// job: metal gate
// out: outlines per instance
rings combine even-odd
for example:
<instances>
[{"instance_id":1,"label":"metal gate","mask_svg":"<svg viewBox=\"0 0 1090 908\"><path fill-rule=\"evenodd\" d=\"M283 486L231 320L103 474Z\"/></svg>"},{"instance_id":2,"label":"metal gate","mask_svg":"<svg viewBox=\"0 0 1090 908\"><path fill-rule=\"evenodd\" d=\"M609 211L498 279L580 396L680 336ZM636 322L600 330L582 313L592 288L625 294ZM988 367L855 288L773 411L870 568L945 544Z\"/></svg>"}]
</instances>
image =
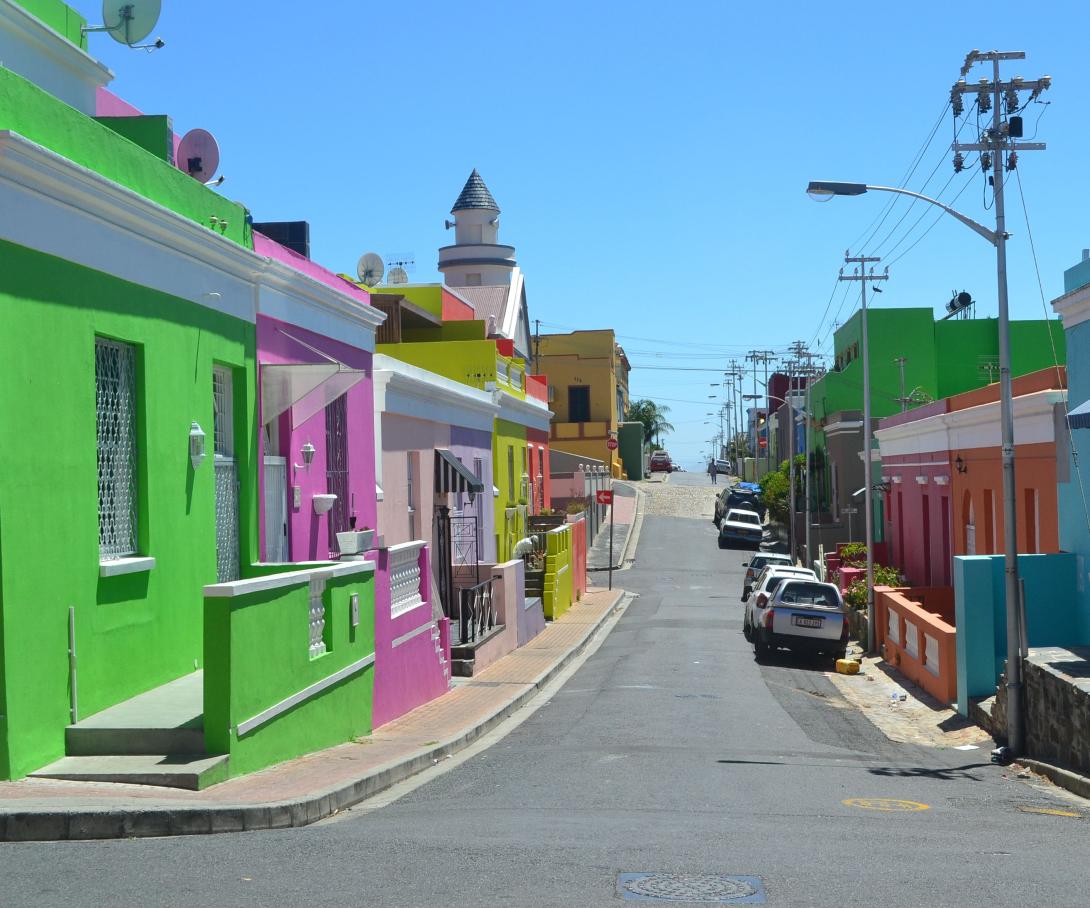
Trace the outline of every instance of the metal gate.
<instances>
[{"instance_id":1,"label":"metal gate","mask_svg":"<svg viewBox=\"0 0 1090 908\"><path fill-rule=\"evenodd\" d=\"M335 533L349 530L349 512L350 508L348 482L347 415L347 396L343 394L325 407L327 474L327 492L337 496L328 517L328 547L330 557L336 557L340 554Z\"/></svg>"},{"instance_id":2,"label":"metal gate","mask_svg":"<svg viewBox=\"0 0 1090 908\"><path fill-rule=\"evenodd\" d=\"M269 562L288 562L288 535L287 531L288 517L287 494L287 461L285 457L264 456L264 561Z\"/></svg>"},{"instance_id":3,"label":"metal gate","mask_svg":"<svg viewBox=\"0 0 1090 908\"><path fill-rule=\"evenodd\" d=\"M217 365L213 370L215 504L217 567L217 581L222 582L237 580L240 576L239 531L239 496L237 466L234 457L233 386L231 369Z\"/></svg>"}]
</instances>

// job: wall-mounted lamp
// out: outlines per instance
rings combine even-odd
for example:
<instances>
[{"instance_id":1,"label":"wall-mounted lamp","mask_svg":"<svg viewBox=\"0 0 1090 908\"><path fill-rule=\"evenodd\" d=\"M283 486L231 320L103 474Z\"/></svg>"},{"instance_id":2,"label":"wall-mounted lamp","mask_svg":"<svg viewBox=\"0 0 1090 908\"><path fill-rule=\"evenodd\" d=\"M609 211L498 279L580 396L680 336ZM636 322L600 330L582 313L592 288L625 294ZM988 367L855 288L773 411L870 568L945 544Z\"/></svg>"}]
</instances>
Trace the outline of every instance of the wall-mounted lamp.
<instances>
[{"instance_id":1,"label":"wall-mounted lamp","mask_svg":"<svg viewBox=\"0 0 1090 908\"><path fill-rule=\"evenodd\" d=\"M968 467L960 455L955 459L955 465L956 471L960 474L966 474Z\"/></svg>"},{"instance_id":2,"label":"wall-mounted lamp","mask_svg":"<svg viewBox=\"0 0 1090 908\"><path fill-rule=\"evenodd\" d=\"M315 455L316 449L309 441L302 446L301 451L303 459L303 464L292 464L296 470L305 468L308 472Z\"/></svg>"},{"instance_id":3,"label":"wall-mounted lamp","mask_svg":"<svg viewBox=\"0 0 1090 908\"><path fill-rule=\"evenodd\" d=\"M189 454L193 469L196 470L204 460L206 453L205 443L206 439L206 435L197 422L195 421L191 423L191 428L189 434Z\"/></svg>"}]
</instances>

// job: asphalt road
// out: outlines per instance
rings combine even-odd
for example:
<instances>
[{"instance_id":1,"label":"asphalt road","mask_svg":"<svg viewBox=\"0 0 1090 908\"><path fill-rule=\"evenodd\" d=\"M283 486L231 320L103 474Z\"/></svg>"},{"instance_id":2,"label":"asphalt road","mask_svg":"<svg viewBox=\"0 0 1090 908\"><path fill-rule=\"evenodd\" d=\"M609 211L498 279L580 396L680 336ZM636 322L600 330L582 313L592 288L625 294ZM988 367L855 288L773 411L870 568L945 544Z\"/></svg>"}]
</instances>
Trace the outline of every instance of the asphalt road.
<instances>
[{"instance_id":1,"label":"asphalt road","mask_svg":"<svg viewBox=\"0 0 1090 908\"><path fill-rule=\"evenodd\" d=\"M745 876L764 888L768 905L1084 906L1088 899L1087 840L1090 818L1023 812L1024 807L1082 812L1078 804L1010 777L981 750L962 752L893 744L839 696L819 665L786 657L761 667L740 632L741 552L717 550L711 521L648 515L644 520L634 567L617 575L618 584L639 594L599 649L544 706L499 743L380 809L356 809L315 827L266 833L126 841L0 845L0 905L165 905L445 905L585 906L618 904L617 874L655 871L692 875L691 883L724 886L713 875ZM844 805L850 798L899 799L929 806L923 811L889 812ZM678 487L709 481L705 475L675 474Z\"/></svg>"}]
</instances>

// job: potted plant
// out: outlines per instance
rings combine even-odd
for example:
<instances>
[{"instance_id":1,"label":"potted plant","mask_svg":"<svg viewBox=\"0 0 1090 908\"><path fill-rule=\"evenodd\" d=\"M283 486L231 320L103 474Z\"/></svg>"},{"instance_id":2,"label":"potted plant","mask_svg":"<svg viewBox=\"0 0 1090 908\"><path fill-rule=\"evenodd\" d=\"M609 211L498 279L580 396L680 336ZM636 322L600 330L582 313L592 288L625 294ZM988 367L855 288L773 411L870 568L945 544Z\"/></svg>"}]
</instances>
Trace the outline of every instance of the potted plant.
<instances>
[{"instance_id":1,"label":"potted plant","mask_svg":"<svg viewBox=\"0 0 1090 908\"><path fill-rule=\"evenodd\" d=\"M350 530L336 533L338 548L341 555L354 555L364 553L371 547L374 535L374 530L364 527L358 530L356 528L357 516L353 514L349 518Z\"/></svg>"}]
</instances>

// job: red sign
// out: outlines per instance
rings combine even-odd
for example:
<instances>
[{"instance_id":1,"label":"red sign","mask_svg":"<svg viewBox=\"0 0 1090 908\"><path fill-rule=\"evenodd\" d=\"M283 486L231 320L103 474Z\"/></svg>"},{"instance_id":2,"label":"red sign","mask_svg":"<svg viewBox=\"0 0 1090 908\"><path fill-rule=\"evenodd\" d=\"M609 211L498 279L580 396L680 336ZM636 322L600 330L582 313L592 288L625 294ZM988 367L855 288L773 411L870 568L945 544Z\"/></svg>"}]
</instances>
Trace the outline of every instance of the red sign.
<instances>
[{"instance_id":1,"label":"red sign","mask_svg":"<svg viewBox=\"0 0 1090 908\"><path fill-rule=\"evenodd\" d=\"M613 494L611 490L598 490L596 493L596 500L599 505L611 505L613 500Z\"/></svg>"},{"instance_id":2,"label":"red sign","mask_svg":"<svg viewBox=\"0 0 1090 908\"><path fill-rule=\"evenodd\" d=\"M606 446L608 450L612 451L618 449L618 442L616 438L610 437L607 441Z\"/></svg>"},{"instance_id":3,"label":"red sign","mask_svg":"<svg viewBox=\"0 0 1090 908\"><path fill-rule=\"evenodd\" d=\"M760 448L766 448L767 446L767 440L763 438L759 439L758 444Z\"/></svg>"}]
</instances>

